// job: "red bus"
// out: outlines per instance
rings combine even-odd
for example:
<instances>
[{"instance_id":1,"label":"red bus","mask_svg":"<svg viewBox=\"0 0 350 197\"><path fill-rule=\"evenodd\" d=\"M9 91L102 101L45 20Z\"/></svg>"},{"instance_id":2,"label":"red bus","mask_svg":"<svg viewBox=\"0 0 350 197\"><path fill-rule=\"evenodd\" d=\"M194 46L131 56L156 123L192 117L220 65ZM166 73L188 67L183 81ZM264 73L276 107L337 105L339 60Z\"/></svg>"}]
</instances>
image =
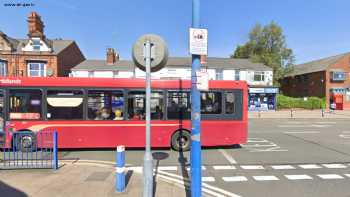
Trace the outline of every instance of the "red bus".
<instances>
[{"instance_id":1,"label":"red bus","mask_svg":"<svg viewBox=\"0 0 350 197\"><path fill-rule=\"evenodd\" d=\"M102 148L115 147L120 144L129 147L145 147L145 79L74 78L0 78L0 131L2 130L2 138L7 146L14 146L18 142L11 142L12 138L16 133L25 131L32 133L20 140L26 142L27 146L35 142L35 133L42 130L57 131L59 137L58 148ZM242 81L209 81L209 91L201 92L201 122L202 134L201 138L203 146L214 146L231 145L245 143L247 139L247 84ZM191 82L187 80L152 80L151 117L152 121L151 134L152 147L171 147L176 150L182 149L187 151L190 147L191 114L190 99L190 90Z\"/></svg>"}]
</instances>

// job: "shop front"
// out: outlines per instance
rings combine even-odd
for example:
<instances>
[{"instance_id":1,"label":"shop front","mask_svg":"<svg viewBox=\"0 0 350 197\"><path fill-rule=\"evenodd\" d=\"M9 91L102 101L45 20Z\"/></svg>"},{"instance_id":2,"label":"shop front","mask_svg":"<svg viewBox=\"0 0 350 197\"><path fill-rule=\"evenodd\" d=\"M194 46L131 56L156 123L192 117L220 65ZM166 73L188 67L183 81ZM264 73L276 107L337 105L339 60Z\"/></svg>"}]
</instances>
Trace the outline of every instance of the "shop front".
<instances>
[{"instance_id":1,"label":"shop front","mask_svg":"<svg viewBox=\"0 0 350 197\"><path fill-rule=\"evenodd\" d=\"M250 87L249 90L248 103L248 107L249 111L259 111L276 110L277 100L277 98L278 88L274 87Z\"/></svg>"}]
</instances>

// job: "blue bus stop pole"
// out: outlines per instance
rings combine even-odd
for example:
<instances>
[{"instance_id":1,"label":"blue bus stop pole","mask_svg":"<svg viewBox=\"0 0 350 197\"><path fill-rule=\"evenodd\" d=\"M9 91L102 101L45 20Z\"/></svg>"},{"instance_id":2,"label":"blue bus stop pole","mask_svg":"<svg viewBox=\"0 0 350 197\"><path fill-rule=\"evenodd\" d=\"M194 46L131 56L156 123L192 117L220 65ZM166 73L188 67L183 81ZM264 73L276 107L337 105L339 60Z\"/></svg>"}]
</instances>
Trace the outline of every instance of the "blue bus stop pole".
<instances>
[{"instance_id":1,"label":"blue bus stop pole","mask_svg":"<svg viewBox=\"0 0 350 197\"><path fill-rule=\"evenodd\" d=\"M116 180L115 187L117 192L124 192L125 190L125 147L123 146L119 146L117 147L116 158Z\"/></svg>"},{"instance_id":2,"label":"blue bus stop pole","mask_svg":"<svg viewBox=\"0 0 350 197\"><path fill-rule=\"evenodd\" d=\"M191 120L192 124L191 141L191 150L190 154L191 162L191 197L201 197L201 188L202 184L201 181L202 177L201 172L201 130L200 123L201 119L200 114L200 93L197 87L197 77L196 75L198 71L200 71L200 55L192 55L192 61L191 78L192 82L191 91ZM200 28L200 0L192 0L192 28Z\"/></svg>"}]
</instances>

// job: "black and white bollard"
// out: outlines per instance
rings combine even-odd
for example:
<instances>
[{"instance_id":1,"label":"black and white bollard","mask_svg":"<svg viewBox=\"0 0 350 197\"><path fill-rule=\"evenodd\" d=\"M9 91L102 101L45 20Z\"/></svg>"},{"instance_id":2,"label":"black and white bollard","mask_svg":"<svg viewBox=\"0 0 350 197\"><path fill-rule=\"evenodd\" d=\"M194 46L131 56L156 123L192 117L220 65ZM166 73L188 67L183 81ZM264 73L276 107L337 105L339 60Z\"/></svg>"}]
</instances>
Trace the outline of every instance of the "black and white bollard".
<instances>
[{"instance_id":1,"label":"black and white bollard","mask_svg":"<svg viewBox=\"0 0 350 197\"><path fill-rule=\"evenodd\" d=\"M117 147L116 156L116 180L115 187L117 192L124 192L125 190L125 146L122 145Z\"/></svg>"}]
</instances>

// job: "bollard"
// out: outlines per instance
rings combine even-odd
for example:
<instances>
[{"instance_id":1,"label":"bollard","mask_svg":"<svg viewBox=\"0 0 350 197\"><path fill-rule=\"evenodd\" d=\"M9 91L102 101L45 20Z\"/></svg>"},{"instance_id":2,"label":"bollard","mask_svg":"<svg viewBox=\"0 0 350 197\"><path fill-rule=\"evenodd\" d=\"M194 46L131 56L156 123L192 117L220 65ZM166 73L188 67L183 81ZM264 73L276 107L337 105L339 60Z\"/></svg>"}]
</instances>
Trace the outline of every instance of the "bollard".
<instances>
[{"instance_id":1,"label":"bollard","mask_svg":"<svg viewBox=\"0 0 350 197\"><path fill-rule=\"evenodd\" d=\"M322 107L321 112L323 118L325 114L324 113L324 109Z\"/></svg>"},{"instance_id":2,"label":"bollard","mask_svg":"<svg viewBox=\"0 0 350 197\"><path fill-rule=\"evenodd\" d=\"M293 109L291 109L291 113L290 114L292 119L293 117Z\"/></svg>"},{"instance_id":3,"label":"bollard","mask_svg":"<svg viewBox=\"0 0 350 197\"><path fill-rule=\"evenodd\" d=\"M122 145L117 147L116 158L116 183L115 187L117 192L124 192L125 190L125 146Z\"/></svg>"}]
</instances>

